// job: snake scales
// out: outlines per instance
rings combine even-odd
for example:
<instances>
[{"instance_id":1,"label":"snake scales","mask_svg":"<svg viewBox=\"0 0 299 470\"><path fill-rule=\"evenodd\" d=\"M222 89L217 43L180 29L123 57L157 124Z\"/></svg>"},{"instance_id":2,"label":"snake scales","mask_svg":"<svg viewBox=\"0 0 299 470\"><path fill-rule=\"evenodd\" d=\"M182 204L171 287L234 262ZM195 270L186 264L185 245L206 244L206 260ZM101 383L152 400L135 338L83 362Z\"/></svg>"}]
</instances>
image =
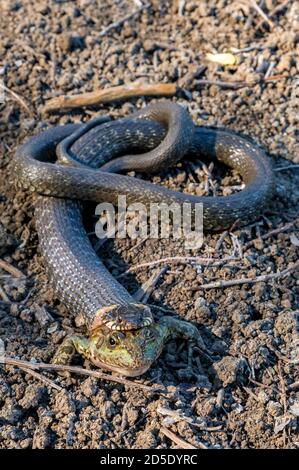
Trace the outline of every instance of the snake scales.
<instances>
[{"instance_id":1,"label":"snake scales","mask_svg":"<svg viewBox=\"0 0 299 470\"><path fill-rule=\"evenodd\" d=\"M260 148L246 139L228 131L194 126L187 112L181 106L164 101L149 106L127 118L114 121L98 118L85 125L71 124L50 129L31 139L18 149L15 160L15 170L18 186L39 194L35 210L36 224L41 250L48 275L59 297L72 313L82 313L90 330L103 324L112 329L124 330L137 329L152 322L151 312L148 306L136 303L133 298L111 275L93 250L82 224L79 200L116 203L118 194L126 195L128 203L137 202L195 203L202 202L204 210L204 230L211 231L227 228L239 219L243 224L258 217L267 205L273 193L273 174L267 157ZM246 186L242 192L225 197L199 197L170 190L143 180L115 173L127 170L136 170L151 173L173 165L187 153L216 159L235 169L241 174Z\"/></svg>"}]
</instances>

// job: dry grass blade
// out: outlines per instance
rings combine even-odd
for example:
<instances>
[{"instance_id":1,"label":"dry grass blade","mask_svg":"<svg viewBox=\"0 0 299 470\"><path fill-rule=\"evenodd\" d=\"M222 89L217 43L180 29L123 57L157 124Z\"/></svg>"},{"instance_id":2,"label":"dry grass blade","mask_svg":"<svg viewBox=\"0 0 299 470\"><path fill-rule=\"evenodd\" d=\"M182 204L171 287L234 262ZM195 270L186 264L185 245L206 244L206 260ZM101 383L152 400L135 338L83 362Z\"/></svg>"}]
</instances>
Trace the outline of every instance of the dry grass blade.
<instances>
[{"instance_id":1,"label":"dry grass blade","mask_svg":"<svg viewBox=\"0 0 299 470\"><path fill-rule=\"evenodd\" d=\"M237 81L233 82L218 80L199 79L195 81L195 86L210 85L214 85L218 86L222 88L233 89L237 89L248 86L248 84L244 81Z\"/></svg>"}]
</instances>

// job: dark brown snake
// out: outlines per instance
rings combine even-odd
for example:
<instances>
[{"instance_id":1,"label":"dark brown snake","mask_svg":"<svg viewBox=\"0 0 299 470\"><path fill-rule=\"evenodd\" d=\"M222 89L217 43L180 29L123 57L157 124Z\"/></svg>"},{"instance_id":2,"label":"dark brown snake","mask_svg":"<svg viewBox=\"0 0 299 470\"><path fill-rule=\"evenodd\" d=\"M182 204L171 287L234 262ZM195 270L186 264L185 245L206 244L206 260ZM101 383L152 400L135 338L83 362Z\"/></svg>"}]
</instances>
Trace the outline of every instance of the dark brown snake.
<instances>
[{"instance_id":1,"label":"dark brown snake","mask_svg":"<svg viewBox=\"0 0 299 470\"><path fill-rule=\"evenodd\" d=\"M61 301L75 314L82 313L89 329L103 323L112 329L135 329L149 323L152 317L149 307L138 303L111 275L93 250L83 226L79 200L117 203L118 195L126 195L128 204L135 202L151 203L203 203L204 231L215 231L229 227L238 219L244 224L258 217L266 207L273 194L274 181L270 163L263 150L248 140L229 131L194 126L187 112L181 107L165 101L147 107L128 118L107 122L102 117L83 125L73 124L52 128L31 139L18 149L15 160L15 169L18 186L40 194L35 209L36 224L41 250L48 275ZM172 191L144 180L114 173L126 170L135 170L152 173L173 165L186 154L214 158L239 172L246 185L244 191L225 197L200 197Z\"/></svg>"}]
</instances>

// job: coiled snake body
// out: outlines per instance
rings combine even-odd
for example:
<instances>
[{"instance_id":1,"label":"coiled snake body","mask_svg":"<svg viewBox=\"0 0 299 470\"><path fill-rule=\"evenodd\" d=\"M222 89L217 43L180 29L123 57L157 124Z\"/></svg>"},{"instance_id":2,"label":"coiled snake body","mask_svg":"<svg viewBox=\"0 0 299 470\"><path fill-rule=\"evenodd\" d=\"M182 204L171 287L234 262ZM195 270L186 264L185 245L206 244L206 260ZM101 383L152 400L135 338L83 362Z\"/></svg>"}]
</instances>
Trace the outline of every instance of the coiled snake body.
<instances>
[{"instance_id":1,"label":"coiled snake body","mask_svg":"<svg viewBox=\"0 0 299 470\"><path fill-rule=\"evenodd\" d=\"M18 149L15 160L16 183L21 187L40 194L35 209L36 224L41 250L49 277L59 297L73 313L82 313L91 334L89 340L73 336L65 342L56 355L55 362L65 362L70 359L69 349L77 349L99 365L115 370L127 375L136 375L146 370L160 352L165 341L171 334L181 334L196 341L204 349L196 329L191 324L166 317L161 324L154 324L149 306L136 303L131 295L112 277L93 250L82 224L79 200L117 203L118 194L126 195L128 204L135 202L151 203L203 203L204 230L210 231L228 228L238 219L246 223L262 213L273 193L273 174L267 157L259 147L231 132L194 126L187 112L179 106L168 102L162 102L149 106L127 118L114 121L98 118L85 125L72 124L53 128L31 139ZM135 170L153 173L174 164L187 153L214 158L239 171L247 187L239 193L224 197L199 197L170 190L143 180L115 173L127 170Z\"/></svg>"}]
</instances>

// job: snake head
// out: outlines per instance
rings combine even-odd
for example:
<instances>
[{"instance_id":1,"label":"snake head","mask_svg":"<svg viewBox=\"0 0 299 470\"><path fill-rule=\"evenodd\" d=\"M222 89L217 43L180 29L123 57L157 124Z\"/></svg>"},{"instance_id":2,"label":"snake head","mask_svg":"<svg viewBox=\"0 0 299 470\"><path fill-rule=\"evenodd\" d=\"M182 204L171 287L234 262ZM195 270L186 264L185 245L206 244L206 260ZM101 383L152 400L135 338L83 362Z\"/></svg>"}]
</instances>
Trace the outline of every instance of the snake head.
<instances>
[{"instance_id":1,"label":"snake head","mask_svg":"<svg viewBox=\"0 0 299 470\"><path fill-rule=\"evenodd\" d=\"M91 361L96 366L114 371L124 376L138 376L144 373L151 365L160 354L166 338L166 331L164 327L156 323L139 329L123 331L112 331L105 328L99 328L92 333L88 340L88 345L81 353Z\"/></svg>"}]
</instances>

